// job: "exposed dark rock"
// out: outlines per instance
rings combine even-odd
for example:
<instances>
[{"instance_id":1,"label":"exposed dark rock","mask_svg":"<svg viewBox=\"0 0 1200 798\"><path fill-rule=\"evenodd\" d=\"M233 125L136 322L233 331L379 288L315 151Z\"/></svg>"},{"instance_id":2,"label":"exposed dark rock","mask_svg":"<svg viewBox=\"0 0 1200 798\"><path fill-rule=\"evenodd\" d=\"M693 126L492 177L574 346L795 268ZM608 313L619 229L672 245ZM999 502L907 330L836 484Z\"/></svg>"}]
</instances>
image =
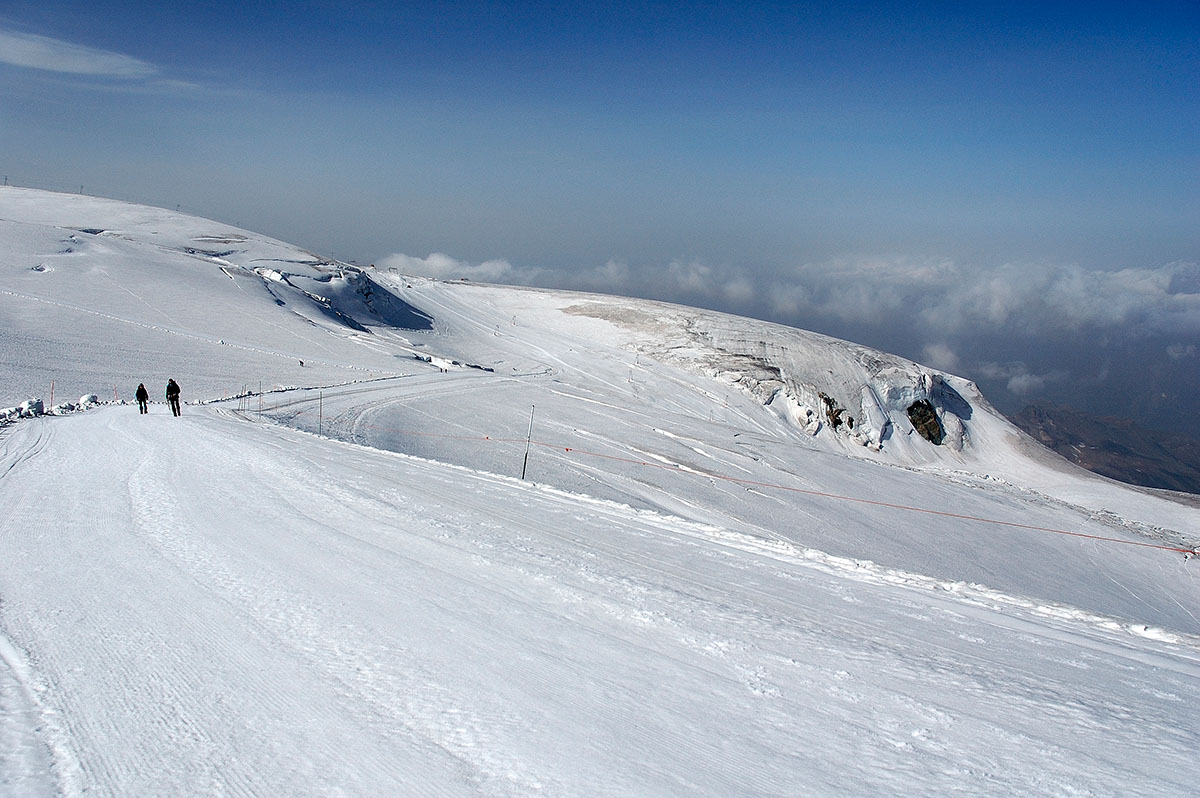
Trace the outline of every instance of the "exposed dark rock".
<instances>
[{"instance_id":1,"label":"exposed dark rock","mask_svg":"<svg viewBox=\"0 0 1200 798\"><path fill-rule=\"evenodd\" d=\"M944 438L944 431L933 405L927 400L921 398L908 407L907 411L909 418L917 432L925 439L936 445L941 445Z\"/></svg>"},{"instance_id":2,"label":"exposed dark rock","mask_svg":"<svg viewBox=\"0 0 1200 798\"><path fill-rule=\"evenodd\" d=\"M819 392L819 397L825 405L827 419L832 428L837 430L844 422L849 429L853 429L854 423L853 418L846 414L846 409L839 406L837 402L831 397L823 392Z\"/></svg>"},{"instance_id":3,"label":"exposed dark rock","mask_svg":"<svg viewBox=\"0 0 1200 798\"><path fill-rule=\"evenodd\" d=\"M208 258L214 258L223 259L231 255L236 253L240 250L233 249L215 250L190 247L184 247L183 251L188 254Z\"/></svg>"}]
</instances>

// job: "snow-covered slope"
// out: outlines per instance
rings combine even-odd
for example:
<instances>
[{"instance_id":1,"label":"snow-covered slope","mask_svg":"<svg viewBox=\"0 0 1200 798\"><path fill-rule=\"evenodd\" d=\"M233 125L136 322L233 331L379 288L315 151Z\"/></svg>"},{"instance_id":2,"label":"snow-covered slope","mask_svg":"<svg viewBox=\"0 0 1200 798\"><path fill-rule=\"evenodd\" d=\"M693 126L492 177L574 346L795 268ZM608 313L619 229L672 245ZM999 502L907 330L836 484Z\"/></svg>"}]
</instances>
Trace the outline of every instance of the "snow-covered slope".
<instances>
[{"instance_id":1,"label":"snow-covered slope","mask_svg":"<svg viewBox=\"0 0 1200 798\"><path fill-rule=\"evenodd\" d=\"M864 347L762 322L638 300L420 279L335 263L250 232L177 213L91 198L0 188L0 408L30 398L129 397L140 381L157 397L169 375L184 385L184 418L117 405L59 417L25 418L0 430L0 794L329 794L655 795L810 794L1191 794L1187 768L1200 737L1194 709L1200 672L1200 572L1180 552L1197 544L1200 510L1185 498L1134 490L1074 469L1021 436L964 380ZM909 408L928 403L937 426Z\"/></svg>"},{"instance_id":2,"label":"snow-covered slope","mask_svg":"<svg viewBox=\"0 0 1200 798\"><path fill-rule=\"evenodd\" d=\"M936 795L949 791L1012 795L1191 795L1200 666L1195 639L1113 622L1070 608L1022 600L966 584L926 579L667 515L584 498L512 478L386 454L195 408L175 420L159 405L146 417L121 407L19 424L3 438L0 516L4 518L0 590L0 793L152 795Z\"/></svg>"},{"instance_id":3,"label":"snow-covered slope","mask_svg":"<svg viewBox=\"0 0 1200 798\"><path fill-rule=\"evenodd\" d=\"M86 393L130 399L137 384L144 381L159 395L169 376L178 376L190 399L220 397L262 380L266 386L346 381L394 371L395 353L362 329L363 320L423 327L429 320L395 302L374 302L358 290L365 287L357 275L289 245L217 223L127 203L8 187L0 189L0 355L0 403L36 395L48 400L52 381L57 397L75 398Z\"/></svg>"}]
</instances>

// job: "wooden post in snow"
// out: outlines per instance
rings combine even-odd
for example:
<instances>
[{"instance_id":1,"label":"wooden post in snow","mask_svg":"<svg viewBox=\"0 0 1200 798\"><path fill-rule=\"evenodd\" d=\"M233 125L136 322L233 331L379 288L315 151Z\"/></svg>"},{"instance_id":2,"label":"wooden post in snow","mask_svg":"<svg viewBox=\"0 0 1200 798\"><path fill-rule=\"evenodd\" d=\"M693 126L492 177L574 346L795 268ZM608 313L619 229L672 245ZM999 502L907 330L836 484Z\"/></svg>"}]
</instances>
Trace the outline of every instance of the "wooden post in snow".
<instances>
[{"instance_id":1,"label":"wooden post in snow","mask_svg":"<svg viewBox=\"0 0 1200 798\"><path fill-rule=\"evenodd\" d=\"M529 429L527 435L527 446L524 458L522 470L521 479L525 479L529 454L531 443L532 430L535 407L535 405L531 405L531 413L529 425Z\"/></svg>"}]
</instances>

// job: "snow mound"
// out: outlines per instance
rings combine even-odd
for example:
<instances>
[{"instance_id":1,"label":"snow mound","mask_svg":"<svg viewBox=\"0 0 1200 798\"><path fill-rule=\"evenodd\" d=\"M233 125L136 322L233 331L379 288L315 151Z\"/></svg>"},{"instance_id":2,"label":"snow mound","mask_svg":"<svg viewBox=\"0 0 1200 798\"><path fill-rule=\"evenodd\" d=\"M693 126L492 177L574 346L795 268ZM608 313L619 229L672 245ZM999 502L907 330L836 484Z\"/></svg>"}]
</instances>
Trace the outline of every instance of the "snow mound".
<instances>
[{"instance_id":1,"label":"snow mound","mask_svg":"<svg viewBox=\"0 0 1200 798\"><path fill-rule=\"evenodd\" d=\"M743 389L801 431L834 444L896 454L892 459L917 463L950 459L972 446L970 423L977 410L964 395L981 398L972 383L893 355L809 331L712 312L660 303L639 302L615 298L593 297L565 308L565 312L609 320L631 332L638 352ZM928 430L914 421L915 409L929 408Z\"/></svg>"}]
</instances>

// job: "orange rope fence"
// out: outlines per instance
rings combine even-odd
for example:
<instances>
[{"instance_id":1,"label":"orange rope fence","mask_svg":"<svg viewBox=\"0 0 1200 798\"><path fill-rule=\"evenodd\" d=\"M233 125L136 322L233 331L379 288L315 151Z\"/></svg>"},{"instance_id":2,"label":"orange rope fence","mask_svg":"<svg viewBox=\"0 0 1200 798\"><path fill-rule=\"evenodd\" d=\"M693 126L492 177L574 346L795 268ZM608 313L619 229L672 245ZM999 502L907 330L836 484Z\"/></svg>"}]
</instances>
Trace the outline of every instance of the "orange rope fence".
<instances>
[{"instance_id":1,"label":"orange rope fence","mask_svg":"<svg viewBox=\"0 0 1200 798\"><path fill-rule=\"evenodd\" d=\"M566 453L667 470L681 472L742 485L785 491L838 501L876 506L890 509L1033 531L1057 534L1108 543L1127 545L1180 553L1189 558L1200 553L1198 549L1117 538L1011 521L1002 520L843 495L828 492L742 478L706 471L683 469L676 465L601 453L542 441L503 437L436 433L407 429L369 425L369 429L385 430L406 435L465 441L484 441L494 443L531 444L545 449L560 450Z\"/></svg>"}]
</instances>

